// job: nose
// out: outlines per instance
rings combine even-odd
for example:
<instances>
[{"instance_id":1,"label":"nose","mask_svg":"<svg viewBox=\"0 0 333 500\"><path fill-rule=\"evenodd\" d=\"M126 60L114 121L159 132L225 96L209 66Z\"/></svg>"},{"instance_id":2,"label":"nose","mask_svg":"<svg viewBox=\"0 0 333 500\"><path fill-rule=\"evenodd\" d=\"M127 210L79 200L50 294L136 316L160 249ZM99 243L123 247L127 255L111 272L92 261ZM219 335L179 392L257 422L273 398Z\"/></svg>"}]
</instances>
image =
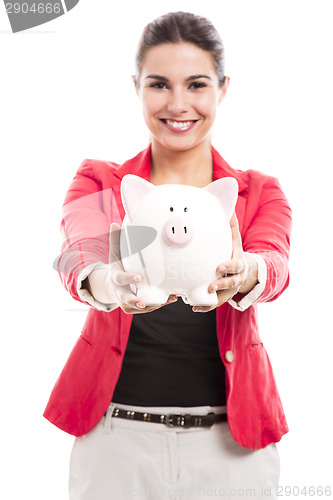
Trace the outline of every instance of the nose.
<instances>
[{"instance_id":1,"label":"nose","mask_svg":"<svg viewBox=\"0 0 333 500\"><path fill-rule=\"evenodd\" d=\"M184 217L180 216L174 216L167 220L163 228L162 233L165 241L168 245L175 246L184 246L188 244L192 240L193 236L193 228L188 219Z\"/></svg>"},{"instance_id":2,"label":"nose","mask_svg":"<svg viewBox=\"0 0 333 500\"><path fill-rule=\"evenodd\" d=\"M174 114L175 115L177 115L188 110L189 105L187 101L185 93L183 89L173 89L173 90L169 95L168 107L168 111Z\"/></svg>"}]
</instances>

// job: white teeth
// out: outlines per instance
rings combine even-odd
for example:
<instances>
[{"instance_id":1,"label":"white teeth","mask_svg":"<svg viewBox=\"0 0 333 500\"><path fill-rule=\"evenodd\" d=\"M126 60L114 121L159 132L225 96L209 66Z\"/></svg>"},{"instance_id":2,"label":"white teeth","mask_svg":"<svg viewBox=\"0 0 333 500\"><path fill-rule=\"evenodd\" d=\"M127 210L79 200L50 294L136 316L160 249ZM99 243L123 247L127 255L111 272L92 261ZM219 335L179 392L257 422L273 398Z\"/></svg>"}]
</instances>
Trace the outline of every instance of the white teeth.
<instances>
[{"instance_id":1,"label":"white teeth","mask_svg":"<svg viewBox=\"0 0 333 500\"><path fill-rule=\"evenodd\" d=\"M186 128L190 126L195 121L178 122L166 119L166 123L169 125L175 128Z\"/></svg>"}]
</instances>

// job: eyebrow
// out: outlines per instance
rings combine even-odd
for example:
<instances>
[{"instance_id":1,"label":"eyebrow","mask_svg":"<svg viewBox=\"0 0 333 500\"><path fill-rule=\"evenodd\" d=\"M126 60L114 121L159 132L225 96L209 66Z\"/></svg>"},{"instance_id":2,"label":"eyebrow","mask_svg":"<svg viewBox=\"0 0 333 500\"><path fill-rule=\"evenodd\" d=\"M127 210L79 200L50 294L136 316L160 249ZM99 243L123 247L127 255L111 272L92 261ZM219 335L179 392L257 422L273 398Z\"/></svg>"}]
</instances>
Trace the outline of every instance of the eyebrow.
<instances>
[{"instance_id":1,"label":"eyebrow","mask_svg":"<svg viewBox=\"0 0 333 500\"><path fill-rule=\"evenodd\" d=\"M211 80L211 79L208 75L200 74L196 74L198 75L194 75L190 76L185 80L186 82L191 81L202 78L205 78ZM145 78L147 79L149 78L153 79L157 79L165 82L169 82L168 78L158 75L149 75Z\"/></svg>"}]
</instances>

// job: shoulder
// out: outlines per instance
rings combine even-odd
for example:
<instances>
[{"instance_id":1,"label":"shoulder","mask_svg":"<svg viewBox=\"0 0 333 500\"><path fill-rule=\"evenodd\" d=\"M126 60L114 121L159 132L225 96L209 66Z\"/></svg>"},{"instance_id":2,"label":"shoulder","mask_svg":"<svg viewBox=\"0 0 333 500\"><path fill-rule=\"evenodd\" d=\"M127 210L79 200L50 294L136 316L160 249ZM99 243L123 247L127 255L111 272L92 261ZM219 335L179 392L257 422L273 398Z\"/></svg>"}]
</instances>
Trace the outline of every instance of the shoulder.
<instances>
[{"instance_id":1,"label":"shoulder","mask_svg":"<svg viewBox=\"0 0 333 500\"><path fill-rule=\"evenodd\" d=\"M276 206L281 204L285 207L289 207L288 200L283 192L279 181L277 177L269 175L256 169L241 170L232 168L217 151L213 148L214 160L216 165L216 169L219 169L219 175L234 177L238 182L239 188L239 195L245 198L247 209L256 211L261 207L272 203Z\"/></svg>"},{"instance_id":2,"label":"shoulder","mask_svg":"<svg viewBox=\"0 0 333 500\"><path fill-rule=\"evenodd\" d=\"M87 158L82 161L77 170L65 195L64 204L74 201L76 199L111 188L115 185L116 181L114 174L120 166L113 162Z\"/></svg>"},{"instance_id":3,"label":"shoulder","mask_svg":"<svg viewBox=\"0 0 333 500\"><path fill-rule=\"evenodd\" d=\"M139 153L133 158L126 160L122 165L108 160L102 160L90 158L84 159L79 166L66 194L65 203L86 195L111 189L118 189L122 178L127 173L133 173L137 175L150 178L148 172L150 168L150 152L149 147Z\"/></svg>"},{"instance_id":4,"label":"shoulder","mask_svg":"<svg viewBox=\"0 0 333 500\"><path fill-rule=\"evenodd\" d=\"M102 180L107 176L111 175L119 169L121 165L114 162L109 161L105 160L92 159L88 158L83 160L80 165L77 171L76 175L80 175L93 178L97 180Z\"/></svg>"},{"instance_id":5,"label":"shoulder","mask_svg":"<svg viewBox=\"0 0 333 500\"><path fill-rule=\"evenodd\" d=\"M276 188L281 189L280 183L277 177L269 175L257 170L250 169L244 172L247 178L247 182L250 189L263 189L263 190L267 189Z\"/></svg>"},{"instance_id":6,"label":"shoulder","mask_svg":"<svg viewBox=\"0 0 333 500\"><path fill-rule=\"evenodd\" d=\"M213 159L214 160L215 178L230 176L234 177L237 181L239 185L239 193L250 195L250 194L255 192L257 193L270 186L279 186L279 182L277 178L268 175L260 171L254 169L242 170L231 167L214 147L212 147Z\"/></svg>"},{"instance_id":7,"label":"shoulder","mask_svg":"<svg viewBox=\"0 0 333 500\"><path fill-rule=\"evenodd\" d=\"M126 173L133 173L139 176L149 177L150 167L151 167L150 144L147 148L137 154L132 158L128 159L122 164L106 160L88 159L83 160L77 172L77 175L92 177L103 184L108 183L111 188L112 183L118 184Z\"/></svg>"},{"instance_id":8,"label":"shoulder","mask_svg":"<svg viewBox=\"0 0 333 500\"><path fill-rule=\"evenodd\" d=\"M291 217L291 210L289 202L285 194L282 189L280 182L277 177L272 176L256 170L251 169L245 172L248 180L247 205L248 210L253 210L256 212L261 209L270 211L270 213L274 212L284 213Z\"/></svg>"}]
</instances>

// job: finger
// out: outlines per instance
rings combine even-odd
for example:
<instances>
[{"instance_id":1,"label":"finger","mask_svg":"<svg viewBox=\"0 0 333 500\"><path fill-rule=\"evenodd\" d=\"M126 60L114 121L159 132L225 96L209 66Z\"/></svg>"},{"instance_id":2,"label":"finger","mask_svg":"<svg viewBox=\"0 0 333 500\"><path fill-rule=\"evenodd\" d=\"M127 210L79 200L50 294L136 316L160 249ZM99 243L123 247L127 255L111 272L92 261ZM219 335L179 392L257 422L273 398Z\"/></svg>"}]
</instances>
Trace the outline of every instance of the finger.
<instances>
[{"instance_id":1,"label":"finger","mask_svg":"<svg viewBox=\"0 0 333 500\"><path fill-rule=\"evenodd\" d=\"M238 273L240 274L229 275L231 276L224 277L211 283L208 288L209 293L210 292L214 292L214 291L231 289L237 287L241 287L244 281L244 277L243 273Z\"/></svg>"},{"instance_id":2,"label":"finger","mask_svg":"<svg viewBox=\"0 0 333 500\"><path fill-rule=\"evenodd\" d=\"M234 255L235 251L240 250L242 251L242 241L240 233L239 228L238 220L236 216L236 213L234 212L230 220L230 225L232 236L233 255Z\"/></svg>"},{"instance_id":3,"label":"finger","mask_svg":"<svg viewBox=\"0 0 333 500\"><path fill-rule=\"evenodd\" d=\"M215 309L218 305L219 304L212 306L193 306L192 310L194 311L192 312L208 312Z\"/></svg>"},{"instance_id":4,"label":"finger","mask_svg":"<svg viewBox=\"0 0 333 500\"><path fill-rule=\"evenodd\" d=\"M236 274L244 272L246 265L246 264L243 258L239 259L235 258L228 261L218 265L216 269L217 274L222 276L223 278L225 275L232 274Z\"/></svg>"},{"instance_id":5,"label":"finger","mask_svg":"<svg viewBox=\"0 0 333 500\"><path fill-rule=\"evenodd\" d=\"M128 305L124 304L123 305L122 309L128 314L145 313L154 311L164 306L174 302L178 300L176 295L170 295L165 303L157 306L153 306L145 305L145 302L137 297L135 297L135 302L128 298Z\"/></svg>"},{"instance_id":6,"label":"finger","mask_svg":"<svg viewBox=\"0 0 333 500\"><path fill-rule=\"evenodd\" d=\"M128 314L137 314L153 312L155 310L161 307L162 306L146 306L143 308L139 308L123 305L121 307L124 312Z\"/></svg>"},{"instance_id":7,"label":"finger","mask_svg":"<svg viewBox=\"0 0 333 500\"><path fill-rule=\"evenodd\" d=\"M120 237L121 229L120 225L116 223L112 223L110 227L109 244L109 263L117 262L121 261L120 246Z\"/></svg>"},{"instance_id":8,"label":"finger","mask_svg":"<svg viewBox=\"0 0 333 500\"><path fill-rule=\"evenodd\" d=\"M219 274L223 276L226 274L235 274L244 271L244 263L242 258L243 254L242 240L240 234L238 220L234 211L230 221L230 225L232 236L232 258L228 261L222 263L217 266L216 271Z\"/></svg>"},{"instance_id":9,"label":"finger","mask_svg":"<svg viewBox=\"0 0 333 500\"><path fill-rule=\"evenodd\" d=\"M178 299L177 295L173 294L172 294L170 295L169 296L167 302L161 305L165 305L176 302Z\"/></svg>"},{"instance_id":10,"label":"finger","mask_svg":"<svg viewBox=\"0 0 333 500\"><path fill-rule=\"evenodd\" d=\"M114 267L112 274L112 280L115 285L123 286L124 285L129 285L131 284L136 285L142 282L143 278L141 274L137 273L131 273L124 271L122 266L119 263L118 265Z\"/></svg>"},{"instance_id":11,"label":"finger","mask_svg":"<svg viewBox=\"0 0 333 500\"><path fill-rule=\"evenodd\" d=\"M146 304L144 300L137 296L133 294L129 286L123 286L121 287L120 287L118 292L116 295L120 304L121 304L121 307L131 308L135 310L141 310L145 309L147 305Z\"/></svg>"},{"instance_id":12,"label":"finger","mask_svg":"<svg viewBox=\"0 0 333 500\"><path fill-rule=\"evenodd\" d=\"M237 294L239 287L235 287L227 290L218 291L217 293L218 299L218 305L221 305L229 300L235 295Z\"/></svg>"}]
</instances>

